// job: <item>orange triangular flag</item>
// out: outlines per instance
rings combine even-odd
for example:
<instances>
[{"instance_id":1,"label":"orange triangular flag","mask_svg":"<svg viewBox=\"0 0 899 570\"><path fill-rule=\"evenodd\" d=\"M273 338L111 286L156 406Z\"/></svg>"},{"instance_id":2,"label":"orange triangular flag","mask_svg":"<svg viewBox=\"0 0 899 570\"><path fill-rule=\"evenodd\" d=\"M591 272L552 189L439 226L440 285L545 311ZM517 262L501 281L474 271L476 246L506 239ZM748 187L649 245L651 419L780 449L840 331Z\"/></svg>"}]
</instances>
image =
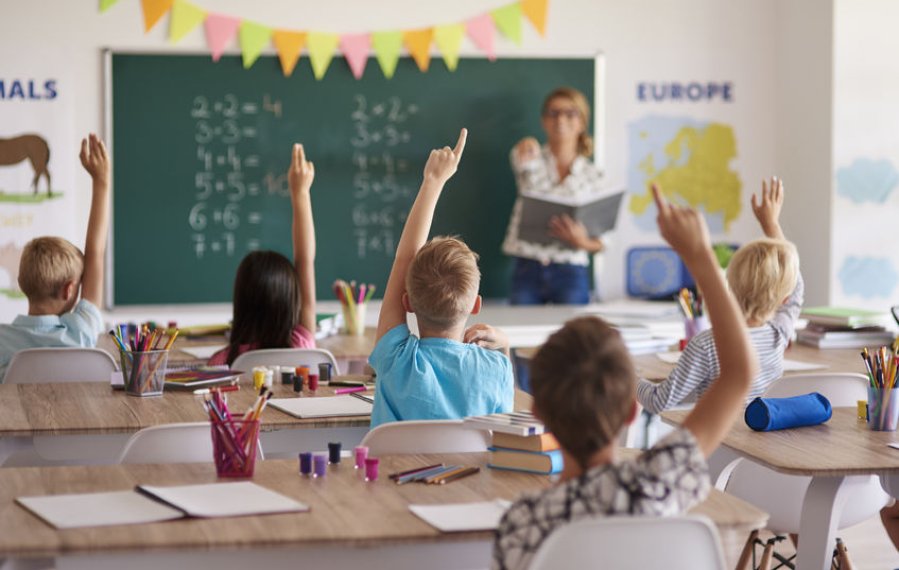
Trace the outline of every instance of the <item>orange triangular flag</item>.
<instances>
[{"instance_id":1,"label":"orange triangular flag","mask_svg":"<svg viewBox=\"0 0 899 570\"><path fill-rule=\"evenodd\" d=\"M403 41L421 71L425 73L428 69L430 60L430 48L433 38L433 28L403 31Z\"/></svg>"},{"instance_id":2,"label":"orange triangular flag","mask_svg":"<svg viewBox=\"0 0 899 570\"><path fill-rule=\"evenodd\" d=\"M280 60L282 71L285 76L290 76L294 70L306 41L306 33L281 30L276 30L273 34L272 39Z\"/></svg>"},{"instance_id":3,"label":"orange triangular flag","mask_svg":"<svg viewBox=\"0 0 899 570\"><path fill-rule=\"evenodd\" d=\"M141 0L143 12L145 28L145 32L149 32L161 18L165 14L172 8L173 0Z\"/></svg>"},{"instance_id":4,"label":"orange triangular flag","mask_svg":"<svg viewBox=\"0 0 899 570\"><path fill-rule=\"evenodd\" d=\"M540 35L545 36L547 16L548 6L548 0L521 0L521 9L523 14L529 20Z\"/></svg>"}]
</instances>

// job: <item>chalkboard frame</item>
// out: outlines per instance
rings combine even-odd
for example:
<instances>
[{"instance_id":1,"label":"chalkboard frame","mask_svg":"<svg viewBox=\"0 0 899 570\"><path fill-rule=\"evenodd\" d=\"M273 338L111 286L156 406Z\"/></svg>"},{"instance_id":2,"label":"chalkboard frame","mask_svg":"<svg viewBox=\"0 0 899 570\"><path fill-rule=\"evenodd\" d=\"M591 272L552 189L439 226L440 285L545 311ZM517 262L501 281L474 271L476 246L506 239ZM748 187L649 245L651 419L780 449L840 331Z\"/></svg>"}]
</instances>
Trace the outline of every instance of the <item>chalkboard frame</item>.
<instances>
[{"instance_id":1,"label":"chalkboard frame","mask_svg":"<svg viewBox=\"0 0 899 570\"><path fill-rule=\"evenodd\" d=\"M604 52L599 51L591 54L574 55L570 54L561 55L525 53L507 54L500 58L504 60L534 59L557 60L577 60L592 59L594 83L593 90L593 100L591 101L593 137L597 151L593 155L594 164L601 172L605 172L606 126L606 64ZM196 49L177 50L149 49L105 48L102 52L103 82L103 119L102 132L111 154L115 145L113 138L113 57L117 55L178 56L209 56L208 51ZM125 309L135 307L172 305L172 303L164 302L141 304L115 304L115 290L114 267L115 251L114 234L115 218L111 215L107 246L104 296L107 309ZM188 302L177 304L181 306L223 307L223 302ZM484 60L481 56L459 56L459 67L464 66L466 60ZM340 65L342 56L338 51L335 55L331 65ZM438 54L433 53L432 64L442 65ZM114 191L110 198L110 212L114 212L113 202L115 198ZM239 50L226 51L225 55L240 55ZM112 170L116 167L113 160Z\"/></svg>"}]
</instances>

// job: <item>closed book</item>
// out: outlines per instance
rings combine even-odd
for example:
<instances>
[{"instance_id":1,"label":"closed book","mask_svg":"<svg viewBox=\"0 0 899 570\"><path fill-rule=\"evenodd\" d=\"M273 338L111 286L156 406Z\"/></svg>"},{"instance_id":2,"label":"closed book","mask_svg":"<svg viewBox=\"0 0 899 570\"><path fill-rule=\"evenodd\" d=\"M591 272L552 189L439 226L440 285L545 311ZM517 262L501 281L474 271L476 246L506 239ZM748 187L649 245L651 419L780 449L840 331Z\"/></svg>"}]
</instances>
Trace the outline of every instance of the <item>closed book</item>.
<instances>
[{"instance_id":1,"label":"closed book","mask_svg":"<svg viewBox=\"0 0 899 570\"><path fill-rule=\"evenodd\" d=\"M559 443L552 434L548 433L530 436L522 436L499 432L495 432L492 437L492 443L494 447L536 452L550 451L559 449Z\"/></svg>"},{"instance_id":2,"label":"closed book","mask_svg":"<svg viewBox=\"0 0 899 570\"><path fill-rule=\"evenodd\" d=\"M541 452L531 452L518 450L497 448L493 447L488 465L489 468L520 471L543 474L553 474L561 472L563 467L563 459L561 450L556 450Z\"/></svg>"},{"instance_id":3,"label":"closed book","mask_svg":"<svg viewBox=\"0 0 899 570\"><path fill-rule=\"evenodd\" d=\"M476 429L489 430L523 436L541 434L545 432L544 425L530 413L522 411L520 412L500 413L481 416L472 416L464 418L464 423L469 427Z\"/></svg>"},{"instance_id":4,"label":"closed book","mask_svg":"<svg viewBox=\"0 0 899 570\"><path fill-rule=\"evenodd\" d=\"M892 343L894 339L893 333L887 331L877 332L851 333L846 333L839 336L831 336L831 334L822 335L814 332L807 332L804 330L797 331L797 341L802 344L823 349L832 348L859 348L875 346L888 345Z\"/></svg>"},{"instance_id":5,"label":"closed book","mask_svg":"<svg viewBox=\"0 0 899 570\"><path fill-rule=\"evenodd\" d=\"M807 319L811 323L825 325L834 325L852 327L888 325L890 318L889 313L882 311L875 311L836 307L807 307L802 310L800 317Z\"/></svg>"}]
</instances>

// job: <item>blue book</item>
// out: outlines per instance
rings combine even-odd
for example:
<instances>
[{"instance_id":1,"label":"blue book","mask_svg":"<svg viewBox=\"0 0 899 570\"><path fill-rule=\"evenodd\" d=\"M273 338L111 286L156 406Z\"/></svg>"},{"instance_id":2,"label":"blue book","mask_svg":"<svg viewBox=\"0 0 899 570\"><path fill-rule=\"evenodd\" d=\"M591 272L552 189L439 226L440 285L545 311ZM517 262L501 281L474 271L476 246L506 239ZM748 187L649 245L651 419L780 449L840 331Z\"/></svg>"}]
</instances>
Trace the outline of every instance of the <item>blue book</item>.
<instances>
[{"instance_id":1,"label":"blue book","mask_svg":"<svg viewBox=\"0 0 899 570\"><path fill-rule=\"evenodd\" d=\"M490 447L491 455L488 466L494 469L511 470L542 474L555 474L561 472L563 467L563 459L561 450L557 450L538 452L527 451L494 447Z\"/></svg>"}]
</instances>

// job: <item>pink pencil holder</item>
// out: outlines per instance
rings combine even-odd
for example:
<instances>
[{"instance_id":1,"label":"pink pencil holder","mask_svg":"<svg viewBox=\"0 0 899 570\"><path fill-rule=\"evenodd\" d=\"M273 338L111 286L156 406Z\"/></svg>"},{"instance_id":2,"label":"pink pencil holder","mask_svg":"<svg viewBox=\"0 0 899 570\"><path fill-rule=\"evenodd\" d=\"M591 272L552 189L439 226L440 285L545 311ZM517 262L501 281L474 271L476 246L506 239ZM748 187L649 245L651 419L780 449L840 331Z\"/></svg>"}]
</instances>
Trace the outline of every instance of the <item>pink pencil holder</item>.
<instances>
[{"instance_id":1,"label":"pink pencil holder","mask_svg":"<svg viewBox=\"0 0 899 570\"><path fill-rule=\"evenodd\" d=\"M249 478L253 477L259 434L259 421L227 420L211 422L214 460L218 477L225 478Z\"/></svg>"},{"instance_id":2,"label":"pink pencil holder","mask_svg":"<svg viewBox=\"0 0 899 570\"><path fill-rule=\"evenodd\" d=\"M685 332L685 340L688 341L701 332L710 328L710 324L707 317L703 316L699 316L691 319L685 318L684 322Z\"/></svg>"}]
</instances>

